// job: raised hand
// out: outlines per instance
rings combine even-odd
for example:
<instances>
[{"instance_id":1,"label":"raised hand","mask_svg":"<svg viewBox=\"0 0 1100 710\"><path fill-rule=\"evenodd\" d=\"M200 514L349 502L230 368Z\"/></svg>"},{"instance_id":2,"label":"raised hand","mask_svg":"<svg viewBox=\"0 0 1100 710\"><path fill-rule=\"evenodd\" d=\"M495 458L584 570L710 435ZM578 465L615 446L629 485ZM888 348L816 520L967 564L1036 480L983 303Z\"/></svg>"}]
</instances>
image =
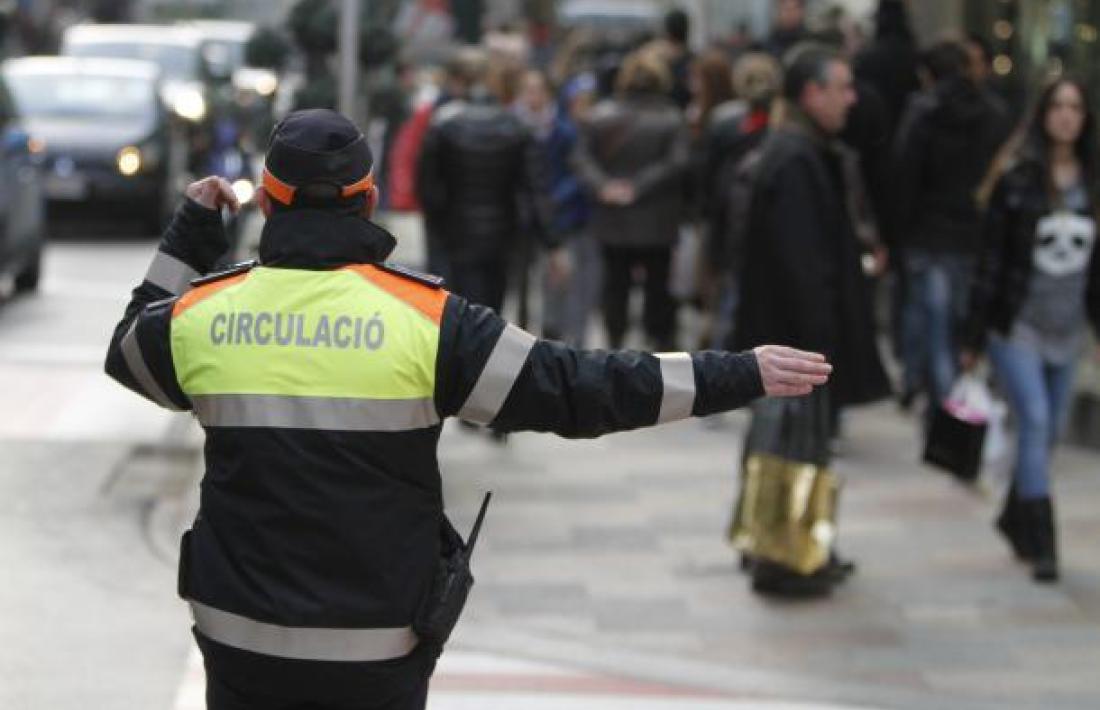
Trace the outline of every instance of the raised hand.
<instances>
[{"instance_id":1,"label":"raised hand","mask_svg":"<svg viewBox=\"0 0 1100 710\"><path fill-rule=\"evenodd\" d=\"M240 208L240 204L230 184L226 179L216 176L209 176L188 185L185 191L185 195L207 209L219 210L224 205L236 213Z\"/></svg>"}]
</instances>

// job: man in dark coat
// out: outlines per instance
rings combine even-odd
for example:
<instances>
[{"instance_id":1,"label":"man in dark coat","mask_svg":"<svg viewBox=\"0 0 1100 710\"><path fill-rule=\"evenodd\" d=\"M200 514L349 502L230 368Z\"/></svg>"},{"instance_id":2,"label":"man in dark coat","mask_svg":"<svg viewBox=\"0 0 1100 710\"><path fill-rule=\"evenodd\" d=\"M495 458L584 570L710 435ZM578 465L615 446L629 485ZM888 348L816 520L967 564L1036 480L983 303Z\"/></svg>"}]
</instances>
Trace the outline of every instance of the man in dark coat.
<instances>
[{"instance_id":1,"label":"man in dark coat","mask_svg":"<svg viewBox=\"0 0 1100 710\"><path fill-rule=\"evenodd\" d=\"M777 453L758 448L766 438L792 439L772 442L793 455L783 457L826 470L829 464L828 425L822 418L844 406L869 402L886 396L890 389L876 349L868 285L861 270L860 246L855 227L859 174L858 157L837 139L856 100L852 72L841 56L820 46L792 49L783 84L784 105L776 126L764 142L752 179L740 304L735 327L735 343L761 343L774 339L787 344L819 348L830 355L834 364L834 386L786 413L774 437L764 433L775 419L770 411L756 408L746 444L746 460L756 453ZM772 558L766 546L744 548L752 562L753 590L763 593L805 596L826 594L854 569L834 554L823 566L809 572L797 570ZM812 430L814 441L805 446L795 439Z\"/></svg>"},{"instance_id":2,"label":"man in dark coat","mask_svg":"<svg viewBox=\"0 0 1100 710\"><path fill-rule=\"evenodd\" d=\"M829 352L836 371L830 393L835 406L866 403L888 395L889 387L875 346L870 297L861 269L860 248L850 212L852 183L858 174L853 153L836 140L856 99L850 67L835 53L811 46L798 52L788 68L784 83L784 116L765 141L754 179L742 281L741 304L736 326L737 342L745 344L776 341Z\"/></svg>"}]
</instances>

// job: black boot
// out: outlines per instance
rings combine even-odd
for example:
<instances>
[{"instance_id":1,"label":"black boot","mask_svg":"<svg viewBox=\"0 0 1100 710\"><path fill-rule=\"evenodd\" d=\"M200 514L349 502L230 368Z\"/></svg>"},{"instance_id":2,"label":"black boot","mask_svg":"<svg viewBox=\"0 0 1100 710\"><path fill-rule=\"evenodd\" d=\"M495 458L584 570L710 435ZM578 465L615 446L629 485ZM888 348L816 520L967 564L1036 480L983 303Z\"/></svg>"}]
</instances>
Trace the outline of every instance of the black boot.
<instances>
[{"instance_id":1,"label":"black boot","mask_svg":"<svg viewBox=\"0 0 1100 710\"><path fill-rule=\"evenodd\" d=\"M1059 578L1056 543L1054 513L1051 499L1047 497L1038 499L1021 501L1020 505L1024 508L1034 552L1032 560L1033 579L1040 582L1053 582Z\"/></svg>"},{"instance_id":2,"label":"black boot","mask_svg":"<svg viewBox=\"0 0 1100 710\"><path fill-rule=\"evenodd\" d=\"M1035 554L1027 522L1024 517L1019 498L1016 493L1015 483L1013 483L1007 491L1003 508L995 523L995 527L1008 541L1016 557L1021 560L1028 561L1033 559Z\"/></svg>"}]
</instances>

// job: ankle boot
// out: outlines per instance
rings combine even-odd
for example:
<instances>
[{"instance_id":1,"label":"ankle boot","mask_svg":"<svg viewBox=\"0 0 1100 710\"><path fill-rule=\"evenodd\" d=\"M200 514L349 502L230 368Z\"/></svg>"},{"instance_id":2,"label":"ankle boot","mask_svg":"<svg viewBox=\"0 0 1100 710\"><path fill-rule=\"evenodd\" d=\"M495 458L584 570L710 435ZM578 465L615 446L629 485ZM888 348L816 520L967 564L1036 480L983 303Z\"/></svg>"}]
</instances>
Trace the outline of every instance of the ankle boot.
<instances>
[{"instance_id":1,"label":"ankle boot","mask_svg":"<svg viewBox=\"0 0 1100 710\"><path fill-rule=\"evenodd\" d=\"M1017 558L1025 561L1033 559L1034 551L1019 499L1016 493L1015 483L1013 482L1006 494L1003 508L995 523L995 527L1007 540Z\"/></svg>"},{"instance_id":2,"label":"ankle boot","mask_svg":"<svg viewBox=\"0 0 1100 710\"><path fill-rule=\"evenodd\" d=\"M1051 499L1047 497L1039 499L1021 501L1021 505L1025 507L1034 554L1032 559L1033 579L1040 582L1053 582L1059 578L1057 555L1054 513Z\"/></svg>"}]
</instances>

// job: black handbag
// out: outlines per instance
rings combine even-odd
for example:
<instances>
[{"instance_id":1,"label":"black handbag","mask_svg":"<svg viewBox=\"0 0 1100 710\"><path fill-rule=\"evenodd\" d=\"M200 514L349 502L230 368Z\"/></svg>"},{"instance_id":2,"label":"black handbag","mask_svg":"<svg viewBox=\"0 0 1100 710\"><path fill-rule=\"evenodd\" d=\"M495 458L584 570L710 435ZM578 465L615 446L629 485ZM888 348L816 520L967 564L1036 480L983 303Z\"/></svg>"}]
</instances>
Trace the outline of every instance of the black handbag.
<instances>
[{"instance_id":1,"label":"black handbag","mask_svg":"<svg viewBox=\"0 0 1100 710\"><path fill-rule=\"evenodd\" d=\"M985 423L972 422L958 417L941 405L934 405L923 455L924 462L948 472L964 483L973 483L977 478L981 467L983 450L987 427Z\"/></svg>"}]
</instances>

